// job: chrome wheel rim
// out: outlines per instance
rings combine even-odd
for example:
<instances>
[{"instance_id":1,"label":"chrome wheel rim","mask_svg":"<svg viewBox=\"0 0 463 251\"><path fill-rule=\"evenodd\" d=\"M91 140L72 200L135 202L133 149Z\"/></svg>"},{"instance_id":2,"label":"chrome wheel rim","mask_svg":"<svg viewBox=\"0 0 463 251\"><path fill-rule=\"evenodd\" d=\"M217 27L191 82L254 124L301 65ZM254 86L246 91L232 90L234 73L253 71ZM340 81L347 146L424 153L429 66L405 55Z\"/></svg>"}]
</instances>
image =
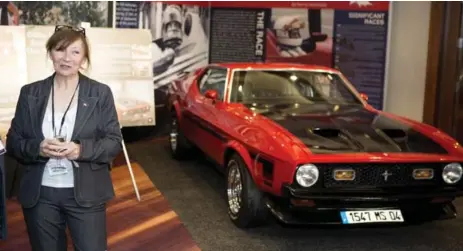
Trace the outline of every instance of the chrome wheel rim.
<instances>
[{"instance_id":1,"label":"chrome wheel rim","mask_svg":"<svg viewBox=\"0 0 463 251\"><path fill-rule=\"evenodd\" d=\"M177 148L177 140L178 134L177 123L177 119L174 117L173 119L172 117L171 130L169 139L171 148L174 152Z\"/></svg>"},{"instance_id":2,"label":"chrome wheel rim","mask_svg":"<svg viewBox=\"0 0 463 251\"><path fill-rule=\"evenodd\" d=\"M241 206L241 200L242 186L241 175L239 167L236 161L232 160L229 164L229 168L227 182L227 192L229 208L231 212L231 213L235 215L239 213Z\"/></svg>"}]
</instances>

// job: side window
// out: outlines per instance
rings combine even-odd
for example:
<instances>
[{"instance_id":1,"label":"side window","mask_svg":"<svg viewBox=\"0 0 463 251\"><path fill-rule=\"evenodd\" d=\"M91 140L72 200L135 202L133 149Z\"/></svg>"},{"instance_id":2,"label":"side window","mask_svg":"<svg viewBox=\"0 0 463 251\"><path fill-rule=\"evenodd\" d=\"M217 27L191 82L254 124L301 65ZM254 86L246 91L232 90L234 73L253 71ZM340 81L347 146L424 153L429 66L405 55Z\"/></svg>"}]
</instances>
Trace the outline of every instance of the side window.
<instances>
[{"instance_id":1,"label":"side window","mask_svg":"<svg viewBox=\"0 0 463 251\"><path fill-rule=\"evenodd\" d=\"M215 90L217 91L219 100L223 100L224 99L225 89L227 77L227 69L212 68L208 69L206 73L202 76L198 84L199 89L200 93L204 95L207 90Z\"/></svg>"}]
</instances>

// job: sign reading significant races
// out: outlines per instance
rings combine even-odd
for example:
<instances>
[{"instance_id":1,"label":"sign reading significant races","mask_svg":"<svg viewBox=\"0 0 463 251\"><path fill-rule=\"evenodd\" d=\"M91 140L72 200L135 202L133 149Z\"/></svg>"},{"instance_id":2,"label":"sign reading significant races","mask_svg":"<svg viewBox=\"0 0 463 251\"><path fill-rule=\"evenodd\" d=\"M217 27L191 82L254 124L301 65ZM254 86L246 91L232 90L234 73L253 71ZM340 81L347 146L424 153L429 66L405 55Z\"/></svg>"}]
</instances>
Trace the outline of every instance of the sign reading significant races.
<instances>
[{"instance_id":1,"label":"sign reading significant races","mask_svg":"<svg viewBox=\"0 0 463 251\"><path fill-rule=\"evenodd\" d=\"M243 9L213 8L211 11L211 19L213 20L210 27L211 31L210 46L210 62L263 62L265 59L266 25L269 14L268 9Z\"/></svg>"},{"instance_id":2,"label":"sign reading significant races","mask_svg":"<svg viewBox=\"0 0 463 251\"><path fill-rule=\"evenodd\" d=\"M363 92L369 96L369 103L377 109L382 109L386 54L387 32L388 17L387 12L343 11L336 11L335 16L335 38L334 63L335 67L345 74L350 81L354 83L359 92Z\"/></svg>"}]
</instances>

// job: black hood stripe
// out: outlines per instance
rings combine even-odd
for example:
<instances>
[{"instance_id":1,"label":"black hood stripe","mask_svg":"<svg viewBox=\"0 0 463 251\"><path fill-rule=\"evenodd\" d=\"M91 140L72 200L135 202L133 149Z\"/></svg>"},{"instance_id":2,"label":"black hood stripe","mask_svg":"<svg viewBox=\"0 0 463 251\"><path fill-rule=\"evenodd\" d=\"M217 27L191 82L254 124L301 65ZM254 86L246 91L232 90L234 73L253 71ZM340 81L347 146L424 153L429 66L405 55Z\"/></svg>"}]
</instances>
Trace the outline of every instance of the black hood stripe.
<instances>
[{"instance_id":1,"label":"black hood stripe","mask_svg":"<svg viewBox=\"0 0 463 251\"><path fill-rule=\"evenodd\" d=\"M291 110L291 107L277 108L271 108L261 115L267 117L284 128L300 140L314 153L324 153L381 152L386 153L409 152L435 154L447 154L446 150L436 142L405 124L399 121L368 110L362 106L354 105L337 106L324 104L315 104L304 107L298 107Z\"/></svg>"}]
</instances>

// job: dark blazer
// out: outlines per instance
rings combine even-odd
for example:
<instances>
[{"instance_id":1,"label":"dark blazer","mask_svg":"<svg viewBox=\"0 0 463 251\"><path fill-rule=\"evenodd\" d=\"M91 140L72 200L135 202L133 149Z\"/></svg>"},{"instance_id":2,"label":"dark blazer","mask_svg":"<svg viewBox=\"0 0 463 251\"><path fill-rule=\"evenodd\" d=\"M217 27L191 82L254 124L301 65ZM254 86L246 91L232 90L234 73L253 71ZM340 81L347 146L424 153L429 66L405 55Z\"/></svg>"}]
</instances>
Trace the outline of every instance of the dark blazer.
<instances>
[{"instance_id":1,"label":"dark blazer","mask_svg":"<svg viewBox=\"0 0 463 251\"><path fill-rule=\"evenodd\" d=\"M112 161L121 151L122 136L112 93L110 88L106 85L98 82L80 74L79 82L78 105L75 126L71 140L80 142L81 152L79 157L74 163L74 193L77 203L83 207L87 207L103 203L114 197L114 191L110 174L110 166ZM7 135L6 150L26 168L20 183L18 198L24 208L33 207L37 202L40 195L40 188L45 165L48 159L40 156L40 144L44 138L42 131L42 123L53 83L54 74L46 79L29 84L22 87L20 93L14 117Z\"/></svg>"}]
</instances>

